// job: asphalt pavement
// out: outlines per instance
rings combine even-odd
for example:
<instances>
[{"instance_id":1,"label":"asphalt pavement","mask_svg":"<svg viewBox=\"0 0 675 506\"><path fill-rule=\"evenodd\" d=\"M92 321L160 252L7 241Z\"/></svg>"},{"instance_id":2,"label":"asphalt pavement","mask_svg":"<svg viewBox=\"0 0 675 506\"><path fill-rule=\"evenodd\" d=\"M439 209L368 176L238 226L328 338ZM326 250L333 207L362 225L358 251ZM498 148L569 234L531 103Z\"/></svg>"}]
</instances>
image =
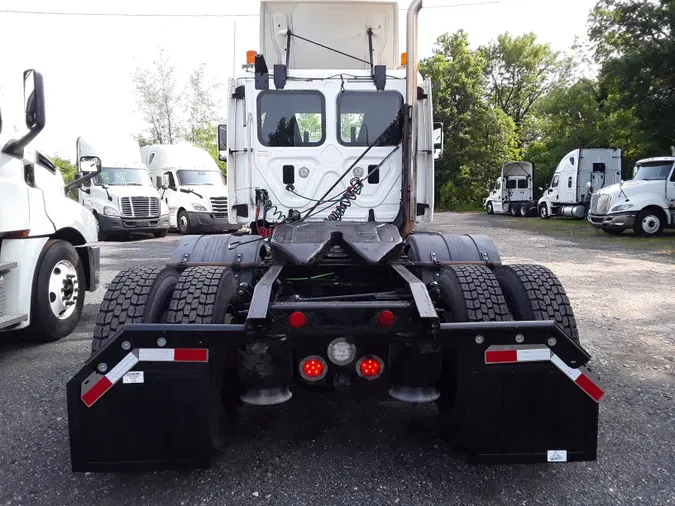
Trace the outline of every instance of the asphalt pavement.
<instances>
[{"instance_id":1,"label":"asphalt pavement","mask_svg":"<svg viewBox=\"0 0 675 506\"><path fill-rule=\"evenodd\" d=\"M179 472L79 474L70 472L65 385L88 356L95 317L107 284L118 271L129 266L164 265L178 237L102 243L101 288L87 298L82 320L75 334L57 343L35 345L4 339L0 344L0 505L259 505L350 505L354 504L449 505L590 505L594 504L655 505L675 504L675 302L672 291L675 263L672 257L620 247L608 249L601 239L537 233L509 226L504 217L464 214L440 214L432 229L453 233L482 233L493 237L507 263L541 263L551 268L563 281L575 309L582 343L594 358L593 363L608 392L600 407L599 461L552 465L470 466L440 438L436 409L390 402L370 403L319 400L302 395L279 407L243 409L238 436L210 469Z\"/></svg>"}]
</instances>

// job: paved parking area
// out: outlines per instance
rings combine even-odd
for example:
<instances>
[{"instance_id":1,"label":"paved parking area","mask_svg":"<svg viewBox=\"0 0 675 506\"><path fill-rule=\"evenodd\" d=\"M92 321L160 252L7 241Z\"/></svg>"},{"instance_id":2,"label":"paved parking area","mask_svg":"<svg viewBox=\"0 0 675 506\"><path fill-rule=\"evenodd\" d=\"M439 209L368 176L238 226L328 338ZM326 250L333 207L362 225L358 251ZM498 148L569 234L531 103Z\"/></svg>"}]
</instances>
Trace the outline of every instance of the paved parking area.
<instances>
[{"instance_id":1,"label":"paved parking area","mask_svg":"<svg viewBox=\"0 0 675 506\"><path fill-rule=\"evenodd\" d=\"M601 405L599 461L561 465L470 467L439 438L435 408L385 402L374 405L299 398L277 408L244 408L239 436L210 470L137 474L72 474L70 469L64 385L88 356L94 319L106 285L119 270L131 266L163 265L178 237L102 244L101 289L89 295L78 331L60 342L38 346L6 340L0 344L0 505L196 505L265 504L276 505L317 504L504 505L675 504L675 301L672 288L675 277L675 261L670 254L586 235L542 233L511 226L501 217L466 214L439 214L433 229L453 233L483 233L493 238L507 263L543 263L563 280L576 312L582 341L590 353L609 393Z\"/></svg>"}]
</instances>

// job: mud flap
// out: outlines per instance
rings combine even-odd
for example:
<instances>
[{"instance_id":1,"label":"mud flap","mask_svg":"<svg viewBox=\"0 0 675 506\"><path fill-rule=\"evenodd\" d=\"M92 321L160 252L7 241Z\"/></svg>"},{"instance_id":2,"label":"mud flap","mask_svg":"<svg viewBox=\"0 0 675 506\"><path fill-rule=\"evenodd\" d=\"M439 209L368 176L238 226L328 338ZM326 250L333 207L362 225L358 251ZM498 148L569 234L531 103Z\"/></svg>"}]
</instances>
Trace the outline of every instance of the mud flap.
<instances>
[{"instance_id":1,"label":"mud flap","mask_svg":"<svg viewBox=\"0 0 675 506\"><path fill-rule=\"evenodd\" d=\"M583 461L596 460L599 402L604 393L591 369L586 364L590 358L586 352L552 321L528 322L451 323L441 325L441 333L456 344L458 355L457 387L454 417L456 434L454 439L458 442L470 463L495 464Z\"/></svg>"},{"instance_id":2,"label":"mud flap","mask_svg":"<svg viewBox=\"0 0 675 506\"><path fill-rule=\"evenodd\" d=\"M90 359L67 384L67 395L72 471L130 471L209 467L212 454L211 434L209 424L211 409L210 375L222 373L223 339L234 345L244 334L242 325L171 325L135 324L125 327Z\"/></svg>"}]
</instances>

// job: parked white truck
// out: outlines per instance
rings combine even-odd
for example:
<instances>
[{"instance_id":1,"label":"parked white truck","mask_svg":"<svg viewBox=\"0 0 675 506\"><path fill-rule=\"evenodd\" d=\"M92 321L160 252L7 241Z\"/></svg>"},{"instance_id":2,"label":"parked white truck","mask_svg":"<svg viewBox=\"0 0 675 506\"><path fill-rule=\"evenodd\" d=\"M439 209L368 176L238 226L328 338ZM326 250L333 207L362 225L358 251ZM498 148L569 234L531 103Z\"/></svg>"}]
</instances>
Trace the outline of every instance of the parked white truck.
<instances>
[{"instance_id":1,"label":"parked white truck","mask_svg":"<svg viewBox=\"0 0 675 506\"><path fill-rule=\"evenodd\" d=\"M84 303L84 292L96 290L98 284L99 262L99 248L86 245L96 240L96 221L89 211L66 196L66 191L82 183L82 178L65 187L61 172L48 158L31 147L30 143L40 132L46 124L43 82L42 76L33 70L27 70L24 75L25 116L28 131L22 138L14 139L3 133L0 119L0 240L0 331L24 330L25 338L41 341L55 341L71 333L78 323ZM90 159L86 162L93 167L101 167L98 160ZM97 172L91 171L89 177L94 177Z\"/></svg>"},{"instance_id":2,"label":"parked white truck","mask_svg":"<svg viewBox=\"0 0 675 506\"><path fill-rule=\"evenodd\" d=\"M191 145L180 144L178 145L152 145L141 148L142 159L149 169L153 184L158 190L162 201L168 206L170 227L185 235L196 231L205 232L224 232L240 229L238 225L229 223L228 190L221 172L214 159L204 150Z\"/></svg>"},{"instance_id":3,"label":"parked white truck","mask_svg":"<svg viewBox=\"0 0 675 506\"><path fill-rule=\"evenodd\" d=\"M100 159L103 167L99 174L80 188L79 201L95 215L99 228L98 239L104 241L113 234L122 235L129 235L133 233L151 233L157 237L165 237L169 228L169 210L166 204L161 202L158 192L153 186L146 166L142 163L138 144L132 137L78 137L77 144L77 160L88 157L95 156ZM78 163L78 169L81 173L84 169Z\"/></svg>"},{"instance_id":4,"label":"parked white truck","mask_svg":"<svg viewBox=\"0 0 675 506\"><path fill-rule=\"evenodd\" d=\"M675 228L675 156L644 159L638 161L634 170L634 179L607 187L598 191L593 194L588 219L591 226L601 229L609 234L619 234L628 229L632 229L635 235L647 237L659 236L667 228Z\"/></svg>"},{"instance_id":5,"label":"parked white truck","mask_svg":"<svg viewBox=\"0 0 675 506\"><path fill-rule=\"evenodd\" d=\"M605 187L618 183L621 179L622 151L616 148L583 148L572 151L563 157L555 171L549 188L545 190L543 195L538 202L539 216L543 219L555 216L564 216L578 218L584 218L588 210L593 192Z\"/></svg>"},{"instance_id":6,"label":"parked white truck","mask_svg":"<svg viewBox=\"0 0 675 506\"><path fill-rule=\"evenodd\" d=\"M483 206L488 214L510 214L514 216L526 217L536 210L537 206L533 199L533 188L534 166L530 161L511 161L505 163L502 167L500 176L495 182L487 197L483 202Z\"/></svg>"}]
</instances>

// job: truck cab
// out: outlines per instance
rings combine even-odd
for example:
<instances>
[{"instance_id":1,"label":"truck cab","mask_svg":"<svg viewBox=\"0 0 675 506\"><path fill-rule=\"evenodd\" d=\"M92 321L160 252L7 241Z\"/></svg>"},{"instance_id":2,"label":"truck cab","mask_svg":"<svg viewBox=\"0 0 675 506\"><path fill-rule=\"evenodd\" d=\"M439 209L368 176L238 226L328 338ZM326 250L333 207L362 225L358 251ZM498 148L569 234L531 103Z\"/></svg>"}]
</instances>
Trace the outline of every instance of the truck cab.
<instances>
[{"instance_id":1,"label":"truck cab","mask_svg":"<svg viewBox=\"0 0 675 506\"><path fill-rule=\"evenodd\" d=\"M97 240L95 218L87 209L66 196L67 191L85 182L87 177L66 185L60 172L48 157L36 150L32 142L46 124L43 80L41 75L32 69L24 72L24 98L27 133L17 139L0 126L0 336L2 331L21 331L22 336L36 341L55 341L71 333L78 323L84 303L84 292L96 290L98 283L99 249L88 244ZM100 160L93 158L88 161L91 171L89 178L94 177L100 167Z\"/></svg>"},{"instance_id":2,"label":"truck cab","mask_svg":"<svg viewBox=\"0 0 675 506\"><path fill-rule=\"evenodd\" d=\"M561 159L553 175L549 188L540 190L544 192L538 203L539 216L544 219L554 216L564 216L578 218L584 218L588 211L592 193L602 188L620 182L621 176L622 150L615 148L582 148L571 151Z\"/></svg>"},{"instance_id":3,"label":"truck cab","mask_svg":"<svg viewBox=\"0 0 675 506\"><path fill-rule=\"evenodd\" d=\"M483 206L488 214L510 214L523 217L528 216L534 207L533 198L533 182L534 166L531 162L523 161L506 162L502 167L500 176L493 184L489 192L488 197L484 199Z\"/></svg>"},{"instance_id":4,"label":"truck cab","mask_svg":"<svg viewBox=\"0 0 675 506\"><path fill-rule=\"evenodd\" d=\"M94 156L98 157L102 163L102 171L81 187L78 196L80 203L93 212L97 220L99 240L105 240L114 234L127 235L134 233L151 233L157 237L165 237L169 228L169 214L167 205L161 202L157 191L153 186L146 166L141 162L138 144L133 138L107 138L79 137L77 143L78 172L86 173L87 168L78 161Z\"/></svg>"},{"instance_id":5,"label":"truck cab","mask_svg":"<svg viewBox=\"0 0 675 506\"><path fill-rule=\"evenodd\" d=\"M172 229L177 229L182 235L197 232L225 232L240 229L238 225L231 224L228 218L228 190L222 173L215 161L206 151L191 145L152 145L141 148L142 157L149 169L152 182L157 189L163 202L167 205L169 213L169 222Z\"/></svg>"},{"instance_id":6,"label":"truck cab","mask_svg":"<svg viewBox=\"0 0 675 506\"><path fill-rule=\"evenodd\" d=\"M609 186L594 193L591 200L591 206L588 218L590 225L611 234L619 234L627 229L633 229L635 236L652 237L662 234L665 228L675 228L675 156L643 159L637 162L633 170L634 176L633 180Z\"/></svg>"}]
</instances>

